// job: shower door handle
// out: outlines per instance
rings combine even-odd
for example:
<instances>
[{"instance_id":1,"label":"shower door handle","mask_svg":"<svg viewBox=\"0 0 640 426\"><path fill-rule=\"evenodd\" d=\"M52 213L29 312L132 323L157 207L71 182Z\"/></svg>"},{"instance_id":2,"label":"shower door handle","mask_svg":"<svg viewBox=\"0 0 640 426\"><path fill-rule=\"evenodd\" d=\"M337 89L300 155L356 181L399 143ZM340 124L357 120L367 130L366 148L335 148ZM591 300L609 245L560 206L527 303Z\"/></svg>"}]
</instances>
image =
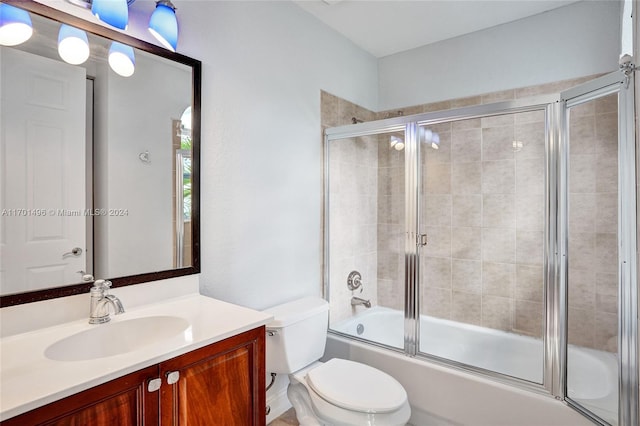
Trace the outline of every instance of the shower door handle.
<instances>
[{"instance_id":1,"label":"shower door handle","mask_svg":"<svg viewBox=\"0 0 640 426\"><path fill-rule=\"evenodd\" d=\"M416 243L418 247L423 247L427 245L428 243L428 241L427 234L417 234L416 237Z\"/></svg>"}]
</instances>

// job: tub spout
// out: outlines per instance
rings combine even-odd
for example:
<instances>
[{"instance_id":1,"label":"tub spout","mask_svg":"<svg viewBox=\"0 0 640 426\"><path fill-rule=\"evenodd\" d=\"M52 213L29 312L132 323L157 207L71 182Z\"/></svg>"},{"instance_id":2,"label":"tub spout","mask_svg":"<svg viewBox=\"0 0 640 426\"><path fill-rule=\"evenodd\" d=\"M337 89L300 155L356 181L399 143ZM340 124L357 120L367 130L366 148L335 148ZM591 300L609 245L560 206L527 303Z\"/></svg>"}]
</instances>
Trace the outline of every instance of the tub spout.
<instances>
[{"instance_id":1,"label":"tub spout","mask_svg":"<svg viewBox=\"0 0 640 426\"><path fill-rule=\"evenodd\" d=\"M371 302L370 300L366 300L358 297L352 297L351 300L351 306L364 305L366 309L371 307Z\"/></svg>"}]
</instances>

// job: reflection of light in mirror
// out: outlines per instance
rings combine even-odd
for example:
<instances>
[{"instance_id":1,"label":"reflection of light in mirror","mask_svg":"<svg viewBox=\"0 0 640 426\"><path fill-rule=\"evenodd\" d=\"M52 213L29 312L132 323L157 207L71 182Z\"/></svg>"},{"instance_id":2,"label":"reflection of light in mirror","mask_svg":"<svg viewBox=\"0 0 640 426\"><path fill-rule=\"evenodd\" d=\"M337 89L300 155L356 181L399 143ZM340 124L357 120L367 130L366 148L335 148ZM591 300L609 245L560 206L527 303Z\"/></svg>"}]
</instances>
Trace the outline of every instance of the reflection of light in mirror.
<instances>
[{"instance_id":1,"label":"reflection of light in mirror","mask_svg":"<svg viewBox=\"0 0 640 426\"><path fill-rule=\"evenodd\" d=\"M192 127L192 121L191 108L189 105L184 111L181 117L181 125L183 129L187 131L191 131Z\"/></svg>"},{"instance_id":2,"label":"reflection of light in mirror","mask_svg":"<svg viewBox=\"0 0 640 426\"><path fill-rule=\"evenodd\" d=\"M10 5L0 3L0 45L13 46L18 45L26 41L31 37L33 32L31 19L28 12Z\"/></svg>"},{"instance_id":3,"label":"reflection of light in mirror","mask_svg":"<svg viewBox=\"0 0 640 426\"><path fill-rule=\"evenodd\" d=\"M108 62L112 70L123 77L128 77L134 74L135 68L135 58L133 48L118 42L112 42L109 52Z\"/></svg>"},{"instance_id":4,"label":"reflection of light in mirror","mask_svg":"<svg viewBox=\"0 0 640 426\"><path fill-rule=\"evenodd\" d=\"M100 20L112 26L123 30L127 30L128 20L128 6L126 0L92 0L91 12Z\"/></svg>"},{"instance_id":5,"label":"reflection of light in mirror","mask_svg":"<svg viewBox=\"0 0 640 426\"><path fill-rule=\"evenodd\" d=\"M405 144L403 139L397 136L391 136L390 139L390 147L396 149L394 150L400 151L404 149Z\"/></svg>"},{"instance_id":6,"label":"reflection of light in mirror","mask_svg":"<svg viewBox=\"0 0 640 426\"><path fill-rule=\"evenodd\" d=\"M157 2L157 6L150 19L148 28L151 34L161 43L163 47L175 52L176 50L178 38L178 30L177 19L175 13L175 8L171 2L167 0L161 0Z\"/></svg>"},{"instance_id":7,"label":"reflection of light in mirror","mask_svg":"<svg viewBox=\"0 0 640 426\"><path fill-rule=\"evenodd\" d=\"M61 58L66 62L73 65L82 64L89 58L90 52L87 35L85 31L73 27L65 24L62 24L60 28L58 39L58 51Z\"/></svg>"}]
</instances>

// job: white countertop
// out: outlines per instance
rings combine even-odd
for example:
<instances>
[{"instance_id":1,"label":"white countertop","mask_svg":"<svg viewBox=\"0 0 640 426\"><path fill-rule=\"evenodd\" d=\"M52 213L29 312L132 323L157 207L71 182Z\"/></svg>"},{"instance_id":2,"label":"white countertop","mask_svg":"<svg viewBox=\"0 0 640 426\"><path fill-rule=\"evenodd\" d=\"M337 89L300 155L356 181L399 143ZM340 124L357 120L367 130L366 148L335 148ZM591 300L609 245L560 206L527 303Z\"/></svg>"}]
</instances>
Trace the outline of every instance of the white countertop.
<instances>
[{"instance_id":1,"label":"white countertop","mask_svg":"<svg viewBox=\"0 0 640 426\"><path fill-rule=\"evenodd\" d=\"M191 294L148 305L139 306L120 315L113 315L110 323L99 325L88 325L88 318L10 336L0 339L0 422L7 419L127 374L266 324L272 319L271 315L196 294ZM97 359L78 361L54 361L44 356L46 348L64 338L97 327L107 327L118 322L148 316L171 316L183 318L190 323L190 327L177 337L144 346L132 352Z\"/></svg>"}]
</instances>

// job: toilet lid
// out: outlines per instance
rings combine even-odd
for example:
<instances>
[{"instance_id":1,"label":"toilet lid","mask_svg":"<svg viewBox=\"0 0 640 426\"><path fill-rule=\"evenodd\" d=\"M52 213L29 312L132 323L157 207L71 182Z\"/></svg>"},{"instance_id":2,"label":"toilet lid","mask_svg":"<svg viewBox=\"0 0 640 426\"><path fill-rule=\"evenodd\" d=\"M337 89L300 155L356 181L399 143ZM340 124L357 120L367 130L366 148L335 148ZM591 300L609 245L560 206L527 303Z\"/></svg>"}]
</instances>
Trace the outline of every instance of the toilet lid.
<instances>
[{"instance_id":1,"label":"toilet lid","mask_svg":"<svg viewBox=\"0 0 640 426\"><path fill-rule=\"evenodd\" d=\"M347 360L334 358L308 372L306 380L310 387L321 397L334 405L350 410L371 413L381 413L390 412L398 409L406 402L407 396L405 391L401 384L392 377L385 373L372 367L359 363Z\"/></svg>"}]
</instances>

